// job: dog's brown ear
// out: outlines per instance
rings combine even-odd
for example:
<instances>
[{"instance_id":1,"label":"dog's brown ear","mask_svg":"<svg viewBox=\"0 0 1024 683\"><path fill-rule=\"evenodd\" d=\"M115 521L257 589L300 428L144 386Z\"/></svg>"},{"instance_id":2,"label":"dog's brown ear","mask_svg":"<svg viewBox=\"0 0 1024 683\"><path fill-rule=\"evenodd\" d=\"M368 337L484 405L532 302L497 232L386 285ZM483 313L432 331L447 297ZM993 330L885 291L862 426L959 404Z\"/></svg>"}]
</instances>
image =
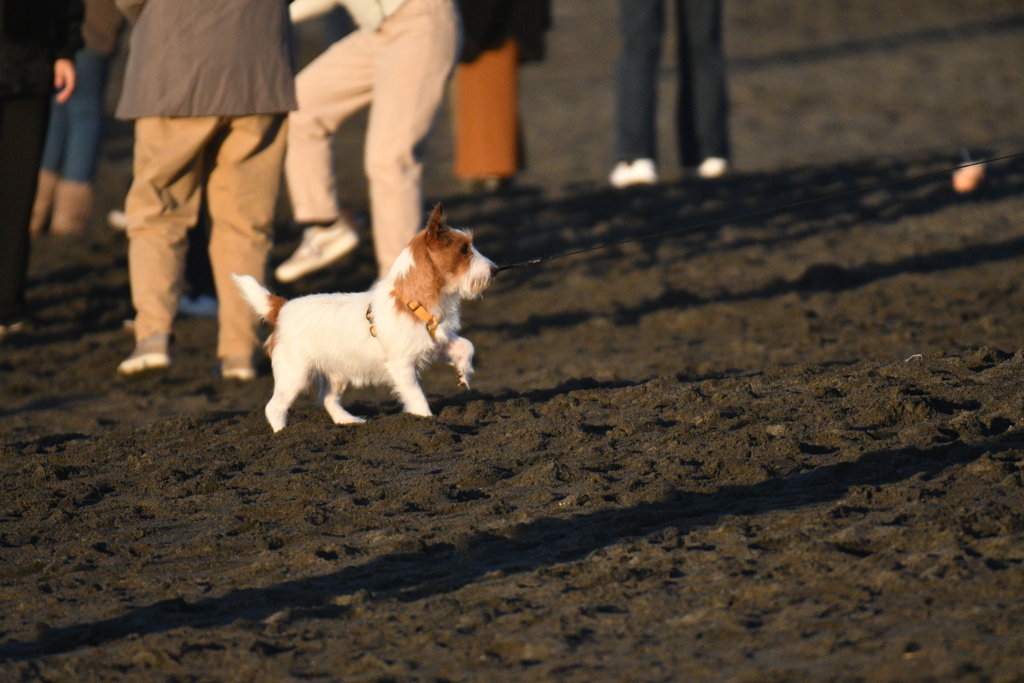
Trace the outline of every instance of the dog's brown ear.
<instances>
[{"instance_id":1,"label":"dog's brown ear","mask_svg":"<svg viewBox=\"0 0 1024 683\"><path fill-rule=\"evenodd\" d=\"M438 203L434 208L426 227L427 237L431 239L436 238L441 231L445 229L446 217L443 211L442 203Z\"/></svg>"}]
</instances>

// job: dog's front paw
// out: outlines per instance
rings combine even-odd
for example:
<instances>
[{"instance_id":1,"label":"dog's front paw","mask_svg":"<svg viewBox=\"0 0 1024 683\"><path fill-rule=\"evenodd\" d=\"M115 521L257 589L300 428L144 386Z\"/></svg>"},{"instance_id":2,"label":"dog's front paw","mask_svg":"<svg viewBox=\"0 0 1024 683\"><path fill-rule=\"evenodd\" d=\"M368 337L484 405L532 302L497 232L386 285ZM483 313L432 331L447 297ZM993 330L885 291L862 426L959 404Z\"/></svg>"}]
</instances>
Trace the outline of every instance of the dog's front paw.
<instances>
[{"instance_id":1,"label":"dog's front paw","mask_svg":"<svg viewBox=\"0 0 1024 683\"><path fill-rule=\"evenodd\" d=\"M416 407L412 407L406 408L405 412L414 415L418 417L432 417L432 413L429 407L422 407L418 406Z\"/></svg>"},{"instance_id":2,"label":"dog's front paw","mask_svg":"<svg viewBox=\"0 0 1024 683\"><path fill-rule=\"evenodd\" d=\"M450 364L456 369L458 376L458 385L468 389L470 385L470 380L474 372L472 362L474 352L474 348L471 342L458 336L456 339L449 343L446 351Z\"/></svg>"},{"instance_id":3,"label":"dog's front paw","mask_svg":"<svg viewBox=\"0 0 1024 683\"><path fill-rule=\"evenodd\" d=\"M470 381L474 373L474 370L471 363L468 359L461 359L457 361L453 359L451 365L456 369L458 380L458 386L468 389L470 388Z\"/></svg>"}]
</instances>

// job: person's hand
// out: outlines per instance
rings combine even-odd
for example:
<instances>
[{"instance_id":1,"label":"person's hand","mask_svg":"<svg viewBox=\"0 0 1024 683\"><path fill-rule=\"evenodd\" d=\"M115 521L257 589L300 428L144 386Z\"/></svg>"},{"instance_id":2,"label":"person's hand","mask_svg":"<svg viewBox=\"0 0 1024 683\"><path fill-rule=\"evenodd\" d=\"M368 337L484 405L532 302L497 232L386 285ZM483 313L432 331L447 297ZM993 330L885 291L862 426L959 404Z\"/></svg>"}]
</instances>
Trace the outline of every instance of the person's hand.
<instances>
[{"instance_id":1,"label":"person's hand","mask_svg":"<svg viewBox=\"0 0 1024 683\"><path fill-rule=\"evenodd\" d=\"M69 59L57 59L54 64L54 87L57 92L55 98L57 103L62 104L66 102L71 96L75 88L76 80L76 74L73 61Z\"/></svg>"}]
</instances>

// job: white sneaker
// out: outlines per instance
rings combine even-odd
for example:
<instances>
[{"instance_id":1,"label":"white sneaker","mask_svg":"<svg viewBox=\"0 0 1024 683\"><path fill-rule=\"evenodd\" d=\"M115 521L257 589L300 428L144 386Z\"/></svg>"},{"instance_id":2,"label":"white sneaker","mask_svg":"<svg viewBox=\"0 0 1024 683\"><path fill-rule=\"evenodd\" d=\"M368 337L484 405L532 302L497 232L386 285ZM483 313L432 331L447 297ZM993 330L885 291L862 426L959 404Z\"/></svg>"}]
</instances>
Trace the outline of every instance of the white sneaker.
<instances>
[{"instance_id":1,"label":"white sneaker","mask_svg":"<svg viewBox=\"0 0 1024 683\"><path fill-rule=\"evenodd\" d=\"M342 217L329 227L311 227L304 230L301 244L291 256L276 268L275 276L278 281L286 283L296 280L303 276L327 266L336 261L354 249L359 241L358 235L346 219Z\"/></svg>"},{"instance_id":2,"label":"white sneaker","mask_svg":"<svg viewBox=\"0 0 1024 683\"><path fill-rule=\"evenodd\" d=\"M128 221L126 213L123 210L115 209L108 212L107 217L108 226L116 230L123 231L127 230L128 225Z\"/></svg>"},{"instance_id":3,"label":"white sneaker","mask_svg":"<svg viewBox=\"0 0 1024 683\"><path fill-rule=\"evenodd\" d=\"M697 170L698 175L702 178L709 179L721 178L728 170L728 160L718 157L708 157L700 164Z\"/></svg>"},{"instance_id":4,"label":"white sneaker","mask_svg":"<svg viewBox=\"0 0 1024 683\"><path fill-rule=\"evenodd\" d=\"M655 162L649 158L640 158L631 162L621 161L614 167L609 177L610 184L616 188L623 188L633 185L642 184L649 185L659 182Z\"/></svg>"},{"instance_id":5,"label":"white sneaker","mask_svg":"<svg viewBox=\"0 0 1024 683\"><path fill-rule=\"evenodd\" d=\"M133 352L126 360L119 364L117 372L124 376L132 376L152 370L162 370L168 368L170 364L170 357L168 352L169 342L169 336L165 334L153 334L137 343Z\"/></svg>"},{"instance_id":6,"label":"white sneaker","mask_svg":"<svg viewBox=\"0 0 1024 683\"><path fill-rule=\"evenodd\" d=\"M209 295L203 294L193 298L185 295L183 295L179 298L178 313L185 316L209 318L216 318L218 311L218 302L216 298Z\"/></svg>"}]
</instances>

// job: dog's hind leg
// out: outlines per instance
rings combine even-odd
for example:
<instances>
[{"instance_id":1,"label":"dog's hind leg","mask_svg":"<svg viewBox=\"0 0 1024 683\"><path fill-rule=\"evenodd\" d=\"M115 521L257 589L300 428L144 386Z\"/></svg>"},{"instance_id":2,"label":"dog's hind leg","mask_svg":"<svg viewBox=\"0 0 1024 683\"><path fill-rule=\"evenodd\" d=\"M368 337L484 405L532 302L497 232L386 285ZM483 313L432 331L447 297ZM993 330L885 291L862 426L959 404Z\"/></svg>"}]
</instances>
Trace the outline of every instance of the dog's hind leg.
<instances>
[{"instance_id":1,"label":"dog's hind leg","mask_svg":"<svg viewBox=\"0 0 1024 683\"><path fill-rule=\"evenodd\" d=\"M415 366L410 363L395 363L389 362L384 364L392 379L394 390L403 404L405 411L415 415L428 416L432 415L426 398L419 384Z\"/></svg>"},{"instance_id":2,"label":"dog's hind leg","mask_svg":"<svg viewBox=\"0 0 1024 683\"><path fill-rule=\"evenodd\" d=\"M320 390L319 399L335 424L349 424L365 422L364 420L349 413L341 406L341 397L347 385L347 381L342 375L320 376Z\"/></svg>"},{"instance_id":3,"label":"dog's hind leg","mask_svg":"<svg viewBox=\"0 0 1024 683\"><path fill-rule=\"evenodd\" d=\"M274 371L275 382L274 393L265 410L266 416L274 432L280 431L286 424L286 416L289 408L296 398L306 387L308 375L306 371L300 372L275 364Z\"/></svg>"}]
</instances>

